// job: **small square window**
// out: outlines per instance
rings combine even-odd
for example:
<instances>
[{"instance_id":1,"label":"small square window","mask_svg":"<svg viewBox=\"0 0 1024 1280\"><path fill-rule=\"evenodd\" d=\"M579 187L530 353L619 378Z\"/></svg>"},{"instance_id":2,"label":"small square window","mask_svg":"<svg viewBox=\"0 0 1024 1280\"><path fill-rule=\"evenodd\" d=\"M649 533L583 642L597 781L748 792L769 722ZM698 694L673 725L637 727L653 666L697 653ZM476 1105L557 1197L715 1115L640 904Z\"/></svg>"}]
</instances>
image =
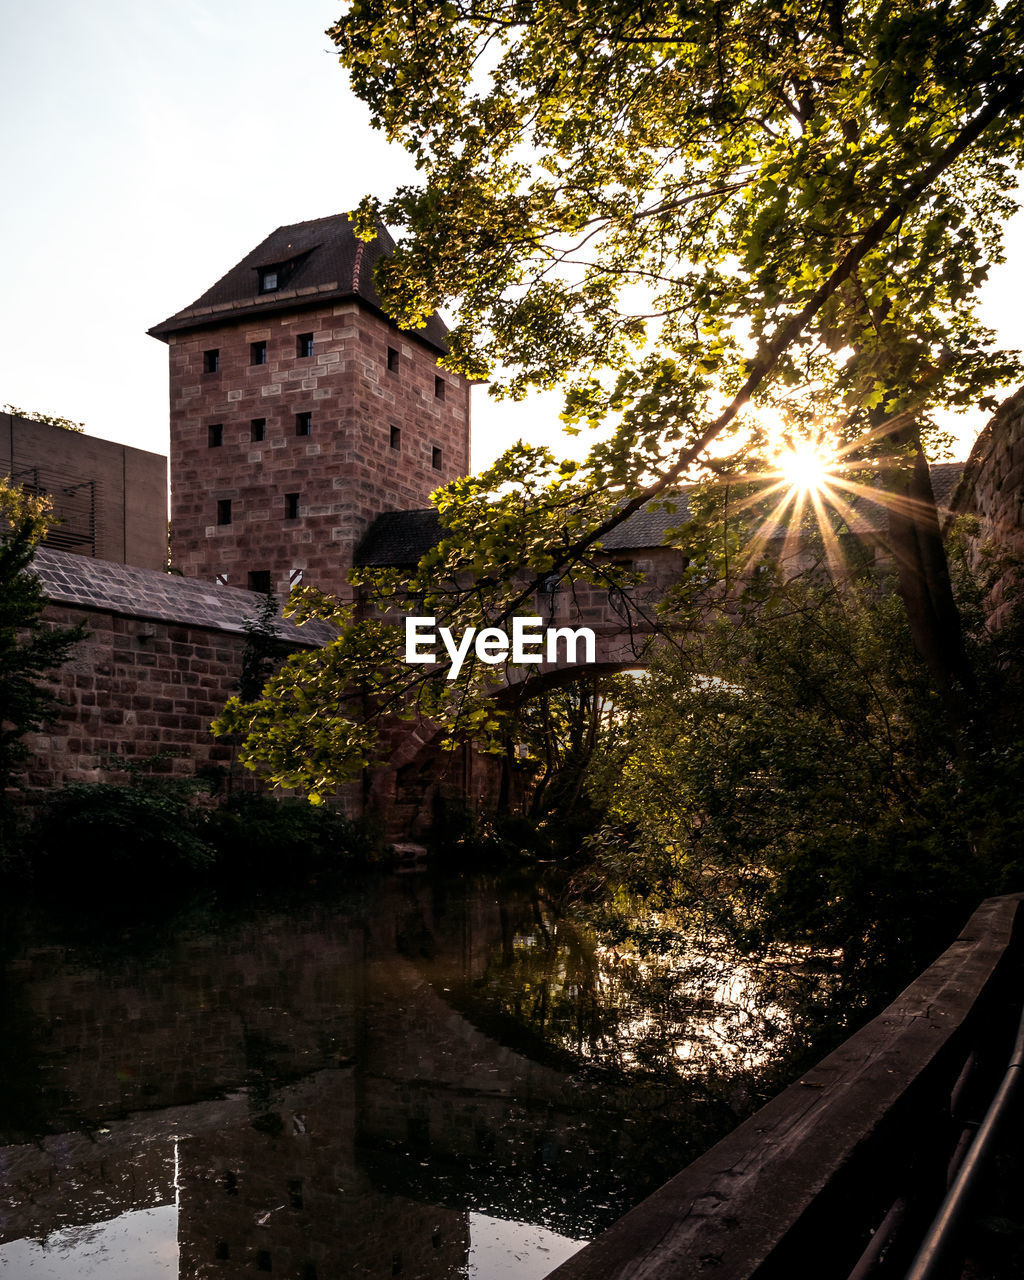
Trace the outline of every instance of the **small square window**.
<instances>
[{"instance_id":1,"label":"small square window","mask_svg":"<svg viewBox=\"0 0 1024 1280\"><path fill-rule=\"evenodd\" d=\"M300 495L297 493L287 493L284 495L285 501L285 519L293 520L299 518L299 499Z\"/></svg>"},{"instance_id":2,"label":"small square window","mask_svg":"<svg viewBox=\"0 0 1024 1280\"><path fill-rule=\"evenodd\" d=\"M214 373L219 371L219 349L212 349L204 351L204 373Z\"/></svg>"},{"instance_id":3,"label":"small square window","mask_svg":"<svg viewBox=\"0 0 1024 1280\"><path fill-rule=\"evenodd\" d=\"M257 365L263 365L267 363L267 342L264 340L250 343L250 364L254 366Z\"/></svg>"},{"instance_id":4,"label":"small square window","mask_svg":"<svg viewBox=\"0 0 1024 1280\"><path fill-rule=\"evenodd\" d=\"M307 436L311 435L312 421L312 412L298 412L295 417L296 431L296 436Z\"/></svg>"},{"instance_id":5,"label":"small square window","mask_svg":"<svg viewBox=\"0 0 1024 1280\"><path fill-rule=\"evenodd\" d=\"M296 353L299 358L308 358L313 356L313 333L298 335L296 342Z\"/></svg>"},{"instance_id":6,"label":"small square window","mask_svg":"<svg viewBox=\"0 0 1024 1280\"><path fill-rule=\"evenodd\" d=\"M260 292L269 292L276 291L279 287L279 276L277 267L260 269Z\"/></svg>"},{"instance_id":7,"label":"small square window","mask_svg":"<svg viewBox=\"0 0 1024 1280\"><path fill-rule=\"evenodd\" d=\"M446 387L445 380L439 376L435 376L434 385L434 390L435 398L439 399L443 401L445 399Z\"/></svg>"},{"instance_id":8,"label":"small square window","mask_svg":"<svg viewBox=\"0 0 1024 1280\"><path fill-rule=\"evenodd\" d=\"M401 450L401 429L393 424L390 428L390 448L394 450Z\"/></svg>"},{"instance_id":9,"label":"small square window","mask_svg":"<svg viewBox=\"0 0 1024 1280\"><path fill-rule=\"evenodd\" d=\"M248 588L250 591L265 595L270 594L272 586L271 579L271 574L269 570L248 571Z\"/></svg>"},{"instance_id":10,"label":"small square window","mask_svg":"<svg viewBox=\"0 0 1024 1280\"><path fill-rule=\"evenodd\" d=\"M266 419L261 418L251 420L250 438L252 442L261 442L265 440L266 432Z\"/></svg>"},{"instance_id":11,"label":"small square window","mask_svg":"<svg viewBox=\"0 0 1024 1280\"><path fill-rule=\"evenodd\" d=\"M228 525L232 523L232 501L229 499L222 499L217 501L217 525Z\"/></svg>"},{"instance_id":12,"label":"small square window","mask_svg":"<svg viewBox=\"0 0 1024 1280\"><path fill-rule=\"evenodd\" d=\"M387 347L387 368L389 372L397 372L399 368L399 353L397 349Z\"/></svg>"},{"instance_id":13,"label":"small square window","mask_svg":"<svg viewBox=\"0 0 1024 1280\"><path fill-rule=\"evenodd\" d=\"M212 424L208 426L208 446L212 448L217 447L221 447L223 443L223 424Z\"/></svg>"},{"instance_id":14,"label":"small square window","mask_svg":"<svg viewBox=\"0 0 1024 1280\"><path fill-rule=\"evenodd\" d=\"M434 446L432 449L432 465L434 469L441 470L443 465L443 455L441 447Z\"/></svg>"}]
</instances>

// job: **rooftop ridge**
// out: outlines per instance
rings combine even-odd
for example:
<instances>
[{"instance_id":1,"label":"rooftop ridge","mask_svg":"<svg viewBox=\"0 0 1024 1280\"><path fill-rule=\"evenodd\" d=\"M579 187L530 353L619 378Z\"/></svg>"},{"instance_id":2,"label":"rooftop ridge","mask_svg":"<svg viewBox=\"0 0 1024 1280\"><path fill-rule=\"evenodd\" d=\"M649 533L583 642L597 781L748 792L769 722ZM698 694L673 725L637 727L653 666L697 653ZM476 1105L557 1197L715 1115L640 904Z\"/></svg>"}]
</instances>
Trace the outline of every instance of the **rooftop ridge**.
<instances>
[{"instance_id":1,"label":"rooftop ridge","mask_svg":"<svg viewBox=\"0 0 1024 1280\"><path fill-rule=\"evenodd\" d=\"M308 308L332 300L354 299L389 320L374 285L373 270L380 256L394 252L395 242L383 223L372 242L360 239L347 212L277 227L196 299L147 331L150 335L166 342L175 334L209 327L232 315L257 317L297 307ZM447 351L447 327L436 312L424 327L401 331L442 353ZM261 289L261 271L278 263L287 267L287 278L281 277L282 288Z\"/></svg>"}]
</instances>

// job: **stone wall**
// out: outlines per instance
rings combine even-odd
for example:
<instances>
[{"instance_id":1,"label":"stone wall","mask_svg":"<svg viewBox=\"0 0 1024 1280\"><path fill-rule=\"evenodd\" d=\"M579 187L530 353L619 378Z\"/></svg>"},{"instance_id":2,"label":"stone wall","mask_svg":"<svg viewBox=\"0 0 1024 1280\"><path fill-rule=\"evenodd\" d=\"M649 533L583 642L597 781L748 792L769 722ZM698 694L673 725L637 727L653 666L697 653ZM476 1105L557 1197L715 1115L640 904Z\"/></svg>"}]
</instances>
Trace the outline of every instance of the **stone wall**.
<instances>
[{"instance_id":1,"label":"stone wall","mask_svg":"<svg viewBox=\"0 0 1024 1280\"><path fill-rule=\"evenodd\" d=\"M25 736L34 758L25 778L31 788L48 788L76 781L116 781L129 763L155 756L163 757L156 771L189 774L204 766L229 764L233 748L212 738L208 726L234 690L241 667L244 637L185 625L178 626L121 616L106 610L87 610L50 605L44 617L54 626L69 626L83 620L89 632L50 685L66 707L57 721L41 732Z\"/></svg>"},{"instance_id":2,"label":"stone wall","mask_svg":"<svg viewBox=\"0 0 1024 1280\"><path fill-rule=\"evenodd\" d=\"M41 548L34 566L49 599L43 621L56 628L84 621L88 633L50 683L65 707L58 720L43 731L25 736L33 756L24 778L31 789L48 788L76 781L116 781L130 762L160 756L159 771L188 775L205 766L227 766L231 760L233 747L212 737L208 726L237 688L246 643L245 620L255 616L261 600L249 592L215 587L166 574L93 560ZM321 644L334 632L324 624L312 623L302 630L279 619L276 632L286 647L305 648Z\"/></svg>"},{"instance_id":3,"label":"stone wall","mask_svg":"<svg viewBox=\"0 0 1024 1280\"><path fill-rule=\"evenodd\" d=\"M987 548L999 556L1024 557L1024 387L1003 403L976 441L952 504L954 514L972 514L978 518L979 528L973 543L976 564ZM989 600L989 625L996 629L1007 621L1010 608L1010 589L1019 576L1019 569L1007 563L998 577Z\"/></svg>"}]
</instances>

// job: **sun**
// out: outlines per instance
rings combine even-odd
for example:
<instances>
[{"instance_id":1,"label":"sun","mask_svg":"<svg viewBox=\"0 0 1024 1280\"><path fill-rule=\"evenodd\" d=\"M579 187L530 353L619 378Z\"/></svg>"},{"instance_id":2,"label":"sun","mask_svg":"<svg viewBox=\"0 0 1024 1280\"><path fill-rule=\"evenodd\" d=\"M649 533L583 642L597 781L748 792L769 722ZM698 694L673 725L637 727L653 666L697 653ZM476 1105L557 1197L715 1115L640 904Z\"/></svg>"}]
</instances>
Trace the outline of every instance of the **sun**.
<instances>
[{"instance_id":1,"label":"sun","mask_svg":"<svg viewBox=\"0 0 1024 1280\"><path fill-rule=\"evenodd\" d=\"M822 440L805 439L794 443L788 443L778 456L777 465L783 479L791 489L806 494L818 492L826 485L836 461L834 451Z\"/></svg>"}]
</instances>

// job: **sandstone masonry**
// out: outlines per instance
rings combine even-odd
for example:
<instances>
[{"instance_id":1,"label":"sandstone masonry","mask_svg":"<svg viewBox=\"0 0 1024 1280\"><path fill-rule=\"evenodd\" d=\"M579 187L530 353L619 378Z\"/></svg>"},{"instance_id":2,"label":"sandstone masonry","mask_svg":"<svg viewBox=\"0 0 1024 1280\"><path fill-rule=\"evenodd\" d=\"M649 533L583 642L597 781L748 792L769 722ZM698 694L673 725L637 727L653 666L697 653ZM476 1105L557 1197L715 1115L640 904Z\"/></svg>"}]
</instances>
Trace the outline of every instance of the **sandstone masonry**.
<instances>
[{"instance_id":1,"label":"sandstone masonry","mask_svg":"<svg viewBox=\"0 0 1024 1280\"><path fill-rule=\"evenodd\" d=\"M115 781L131 763L159 756L157 771L190 775L206 766L226 766L232 758L232 746L211 736L208 726L236 690L246 639L242 623L254 615L260 600L248 592L210 586L163 573L103 562L44 548L37 552L35 565L49 600L44 619L57 628L84 620L88 634L50 683L66 708L54 724L25 738L34 755L24 779L31 789L45 789L76 781ZM330 627L314 623L300 629L282 620L277 626L281 640L298 648L319 646L332 634Z\"/></svg>"},{"instance_id":2,"label":"sandstone masonry","mask_svg":"<svg viewBox=\"0 0 1024 1280\"><path fill-rule=\"evenodd\" d=\"M425 505L433 489L469 471L469 386L465 379L440 368L445 329L436 316L423 331L403 333L381 312L372 281L373 262L393 246L383 230L372 247L357 241L344 215L279 229L195 303L150 332L169 343L173 561L186 576L285 595L299 581L344 595L357 544L380 512Z\"/></svg>"},{"instance_id":3,"label":"sandstone masonry","mask_svg":"<svg viewBox=\"0 0 1024 1280\"><path fill-rule=\"evenodd\" d=\"M995 630L1006 621L1010 608L1009 589L1019 580L1020 569L1011 562L1024 556L1024 387L1002 404L977 439L965 468L963 478L953 500L953 514L974 514L980 523L974 544L977 559L985 546L1008 560L989 598L989 625Z\"/></svg>"}]
</instances>

